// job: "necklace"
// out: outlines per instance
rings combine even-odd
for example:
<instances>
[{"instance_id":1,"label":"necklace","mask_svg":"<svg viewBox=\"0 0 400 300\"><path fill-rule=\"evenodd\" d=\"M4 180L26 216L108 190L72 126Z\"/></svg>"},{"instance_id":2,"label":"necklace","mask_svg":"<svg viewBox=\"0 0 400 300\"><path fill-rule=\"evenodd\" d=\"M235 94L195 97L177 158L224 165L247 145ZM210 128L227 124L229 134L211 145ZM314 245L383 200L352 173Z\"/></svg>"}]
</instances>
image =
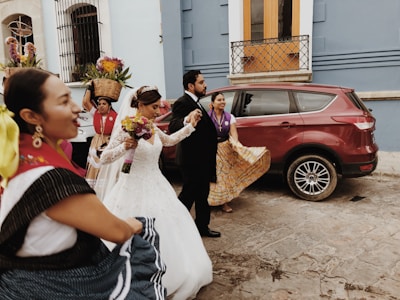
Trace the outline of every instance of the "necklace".
<instances>
[{"instance_id":1,"label":"necklace","mask_svg":"<svg viewBox=\"0 0 400 300\"><path fill-rule=\"evenodd\" d=\"M222 126L224 119L224 114L223 111L220 119L218 122L218 118L214 110L214 118L218 125L220 133L222 130Z\"/></svg>"}]
</instances>

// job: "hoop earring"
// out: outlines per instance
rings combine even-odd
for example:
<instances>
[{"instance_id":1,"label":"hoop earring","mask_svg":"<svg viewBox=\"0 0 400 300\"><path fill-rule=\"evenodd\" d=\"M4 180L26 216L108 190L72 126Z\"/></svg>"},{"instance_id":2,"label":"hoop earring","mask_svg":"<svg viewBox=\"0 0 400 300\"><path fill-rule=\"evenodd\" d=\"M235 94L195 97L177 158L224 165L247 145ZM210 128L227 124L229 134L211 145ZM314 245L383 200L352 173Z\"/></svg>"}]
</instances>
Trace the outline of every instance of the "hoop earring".
<instances>
[{"instance_id":1,"label":"hoop earring","mask_svg":"<svg viewBox=\"0 0 400 300\"><path fill-rule=\"evenodd\" d=\"M32 137L33 141L32 143L33 147L38 148L40 148L42 145L42 139L44 136L42 132L43 130L41 126L42 125L36 125L35 128L35 132Z\"/></svg>"}]
</instances>

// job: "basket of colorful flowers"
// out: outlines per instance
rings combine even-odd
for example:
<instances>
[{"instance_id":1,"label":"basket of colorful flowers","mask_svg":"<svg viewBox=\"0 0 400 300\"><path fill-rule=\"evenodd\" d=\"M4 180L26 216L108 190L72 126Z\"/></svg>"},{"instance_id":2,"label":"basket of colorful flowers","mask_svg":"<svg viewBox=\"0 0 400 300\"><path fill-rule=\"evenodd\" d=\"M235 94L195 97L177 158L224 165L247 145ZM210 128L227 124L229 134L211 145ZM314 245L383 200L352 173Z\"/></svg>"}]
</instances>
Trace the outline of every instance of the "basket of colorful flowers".
<instances>
[{"instance_id":1,"label":"basket of colorful flowers","mask_svg":"<svg viewBox=\"0 0 400 300\"><path fill-rule=\"evenodd\" d=\"M5 43L8 49L10 60L4 64L0 64L0 68L5 74L6 78L10 76L17 71L22 68L31 67L38 68L40 64L41 60L37 58L36 52L36 48L32 42L28 42L23 45L23 54L22 51L22 46L15 37L10 36L5 39Z\"/></svg>"},{"instance_id":2,"label":"basket of colorful flowers","mask_svg":"<svg viewBox=\"0 0 400 300\"><path fill-rule=\"evenodd\" d=\"M131 73L129 73L129 67L124 69L124 65L123 61L119 58L105 56L99 58L95 64L88 64L84 75L82 79L83 83L90 83L92 90L94 98L97 99L100 97L106 97L115 102L118 101L119 97L122 87L132 88L127 84L127 80L131 78Z\"/></svg>"}]
</instances>

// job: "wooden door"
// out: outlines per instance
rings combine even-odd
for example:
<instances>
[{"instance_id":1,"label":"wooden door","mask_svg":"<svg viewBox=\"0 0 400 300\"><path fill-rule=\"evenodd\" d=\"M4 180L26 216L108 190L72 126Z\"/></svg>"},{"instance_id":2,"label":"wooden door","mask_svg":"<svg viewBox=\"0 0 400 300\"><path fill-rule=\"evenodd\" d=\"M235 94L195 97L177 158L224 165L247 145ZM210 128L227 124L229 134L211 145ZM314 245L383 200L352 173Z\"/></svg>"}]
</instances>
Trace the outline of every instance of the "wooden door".
<instances>
[{"instance_id":1,"label":"wooden door","mask_svg":"<svg viewBox=\"0 0 400 300\"><path fill-rule=\"evenodd\" d=\"M298 36L299 32L300 0L243 0L244 24L244 40L247 41L244 47L244 52L243 65L245 73L295 70L299 69L298 55L299 49L299 42L292 39L293 36Z\"/></svg>"}]
</instances>

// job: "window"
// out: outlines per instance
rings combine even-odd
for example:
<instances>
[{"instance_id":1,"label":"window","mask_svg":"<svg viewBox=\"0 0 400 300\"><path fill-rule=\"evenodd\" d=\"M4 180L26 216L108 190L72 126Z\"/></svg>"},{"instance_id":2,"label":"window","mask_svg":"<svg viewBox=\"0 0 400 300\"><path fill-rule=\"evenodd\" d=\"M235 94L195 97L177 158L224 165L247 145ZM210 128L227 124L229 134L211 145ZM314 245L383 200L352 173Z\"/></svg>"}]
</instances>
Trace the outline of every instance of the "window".
<instances>
[{"instance_id":1,"label":"window","mask_svg":"<svg viewBox=\"0 0 400 300\"><path fill-rule=\"evenodd\" d=\"M292 0L279 0L278 13L278 38L281 39L290 39L292 36Z\"/></svg>"},{"instance_id":2,"label":"window","mask_svg":"<svg viewBox=\"0 0 400 300\"><path fill-rule=\"evenodd\" d=\"M290 103L289 94L287 91L263 90L252 90L246 92L244 96L244 101L243 116L256 116L265 115L288 114L290 111Z\"/></svg>"},{"instance_id":3,"label":"window","mask_svg":"<svg viewBox=\"0 0 400 300\"><path fill-rule=\"evenodd\" d=\"M251 40L260 40L264 39L264 0L252 0L251 3Z\"/></svg>"},{"instance_id":4,"label":"window","mask_svg":"<svg viewBox=\"0 0 400 300\"><path fill-rule=\"evenodd\" d=\"M95 63L103 52L101 48L100 39L101 34L100 29L101 28L98 14L99 0L56 0L57 22L57 26L59 41L60 60L61 72L61 78L66 82L80 81L82 74L87 63Z\"/></svg>"},{"instance_id":5,"label":"window","mask_svg":"<svg viewBox=\"0 0 400 300\"><path fill-rule=\"evenodd\" d=\"M294 93L294 95L298 106L299 112L304 112L317 111L322 109L326 107L335 97L335 95L328 94L310 93L300 92Z\"/></svg>"},{"instance_id":6,"label":"window","mask_svg":"<svg viewBox=\"0 0 400 300\"><path fill-rule=\"evenodd\" d=\"M29 42L34 43L33 33L32 28L32 21L31 17L25 15L21 15L16 18L13 19L7 26L10 31L10 35L17 39L21 47L23 47L25 43Z\"/></svg>"},{"instance_id":7,"label":"window","mask_svg":"<svg viewBox=\"0 0 400 300\"><path fill-rule=\"evenodd\" d=\"M223 93L225 100L226 104L224 110L227 112L232 112L232 107L234 100L235 95L235 91L228 91ZM200 103L205 109L207 112L209 109L209 105L211 102L211 95L209 95L202 98L201 97Z\"/></svg>"}]
</instances>

